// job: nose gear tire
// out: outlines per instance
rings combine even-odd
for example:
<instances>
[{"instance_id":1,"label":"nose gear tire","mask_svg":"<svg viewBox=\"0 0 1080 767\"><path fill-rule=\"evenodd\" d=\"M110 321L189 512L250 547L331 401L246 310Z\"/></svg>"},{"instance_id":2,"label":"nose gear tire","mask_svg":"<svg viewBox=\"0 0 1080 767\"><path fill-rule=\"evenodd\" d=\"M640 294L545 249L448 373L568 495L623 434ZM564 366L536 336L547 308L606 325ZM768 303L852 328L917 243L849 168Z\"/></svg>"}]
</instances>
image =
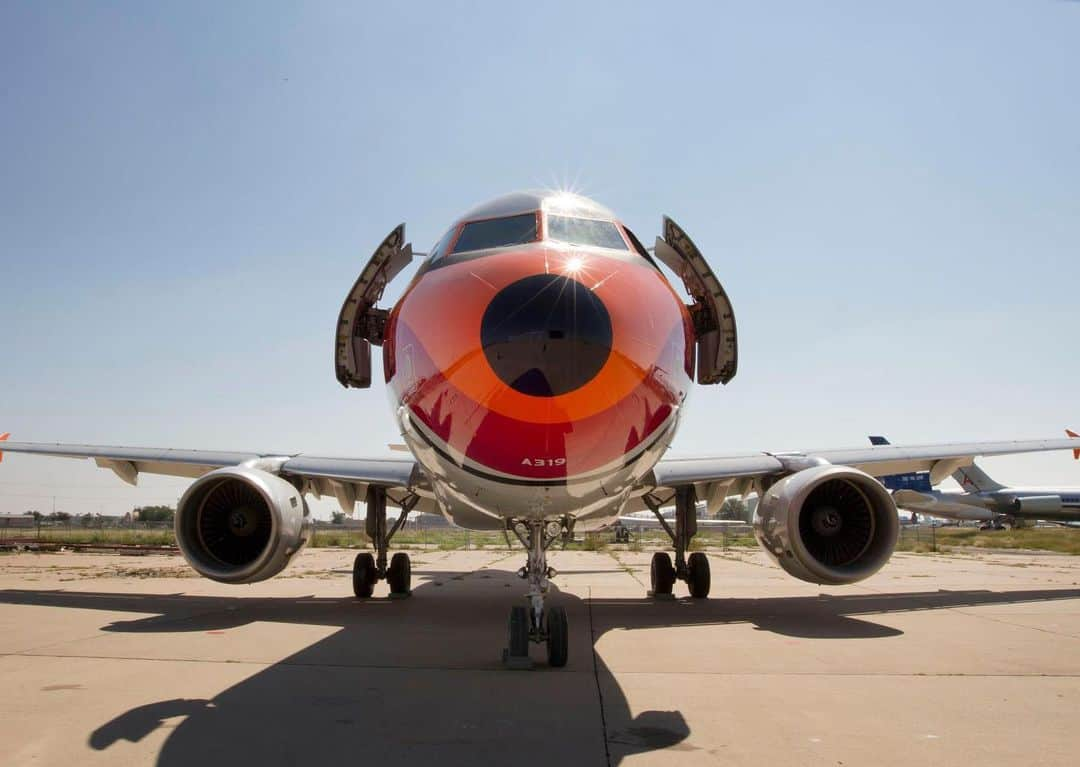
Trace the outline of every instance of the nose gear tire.
<instances>
[{"instance_id":1,"label":"nose gear tire","mask_svg":"<svg viewBox=\"0 0 1080 767\"><path fill-rule=\"evenodd\" d=\"M551 607L547 612L546 618L547 628L547 649L549 666L557 668L565 667L568 659L568 624L565 609L561 607Z\"/></svg>"},{"instance_id":2,"label":"nose gear tire","mask_svg":"<svg viewBox=\"0 0 1080 767\"><path fill-rule=\"evenodd\" d=\"M508 626L508 643L507 647L509 655L515 657L527 657L529 653L529 633L530 629L528 611L524 606L516 606L511 608Z\"/></svg>"}]
</instances>

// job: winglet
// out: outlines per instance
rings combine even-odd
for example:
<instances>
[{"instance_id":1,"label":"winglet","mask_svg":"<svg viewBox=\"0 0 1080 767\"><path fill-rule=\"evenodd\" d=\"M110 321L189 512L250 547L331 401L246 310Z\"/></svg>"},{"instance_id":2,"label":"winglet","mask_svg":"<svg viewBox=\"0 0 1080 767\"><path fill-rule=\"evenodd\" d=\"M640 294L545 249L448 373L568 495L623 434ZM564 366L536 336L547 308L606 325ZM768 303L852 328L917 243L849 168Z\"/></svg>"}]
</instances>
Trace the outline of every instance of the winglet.
<instances>
[{"instance_id":1,"label":"winglet","mask_svg":"<svg viewBox=\"0 0 1080 767\"><path fill-rule=\"evenodd\" d=\"M10 436L10 433L5 432L5 433L0 434L0 442L7 440ZM4 452L0 451L0 464L3 460L3 453Z\"/></svg>"},{"instance_id":2,"label":"winglet","mask_svg":"<svg viewBox=\"0 0 1080 767\"><path fill-rule=\"evenodd\" d=\"M1069 429L1065 428L1066 435L1072 438L1080 438L1080 434L1078 434ZM1080 448L1078 448L1073 450L1074 460L1080 460ZM0 437L1 440L4 437Z\"/></svg>"}]
</instances>

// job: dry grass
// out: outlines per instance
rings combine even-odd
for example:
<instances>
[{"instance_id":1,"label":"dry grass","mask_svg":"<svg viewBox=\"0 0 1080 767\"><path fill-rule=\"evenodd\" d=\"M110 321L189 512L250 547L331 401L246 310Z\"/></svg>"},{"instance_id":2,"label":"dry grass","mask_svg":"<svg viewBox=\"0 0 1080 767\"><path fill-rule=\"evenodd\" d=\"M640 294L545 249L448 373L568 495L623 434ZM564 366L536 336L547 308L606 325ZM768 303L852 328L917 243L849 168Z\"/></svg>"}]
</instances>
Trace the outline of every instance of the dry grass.
<instances>
[{"instance_id":1,"label":"dry grass","mask_svg":"<svg viewBox=\"0 0 1080 767\"><path fill-rule=\"evenodd\" d=\"M973 550L1035 550L1080 555L1080 528L1023 528L1014 530L984 531L969 527L909 528L903 530L897 551L920 553ZM60 544L174 546L174 534L171 529L148 530L115 529L43 528L39 537L36 530L5 530L0 542L24 541ZM505 537L499 532L470 532L458 529L421 530L408 528L395 534L393 548L453 550L466 549L506 549ZM666 550L672 547L667 535L661 531L651 531L632 536L630 544L615 544L613 532L589 533L566 545L568 550L603 551L608 549L638 551ZM322 528L315 532L309 545L315 548L331 547L357 549L370 548L370 542L363 530ZM692 542L691 550L753 549L758 545L752 535L735 535L717 531L700 531ZM514 549L521 545L513 539Z\"/></svg>"},{"instance_id":2,"label":"dry grass","mask_svg":"<svg viewBox=\"0 0 1080 767\"><path fill-rule=\"evenodd\" d=\"M485 532L473 532L457 529L441 529L435 530L405 528L394 535L391 547L401 549L411 548L449 550L491 548L506 548L505 539L501 533ZM332 547L362 549L371 547L370 540L364 531L353 529L337 529L324 527L317 529L308 545L314 548Z\"/></svg>"},{"instance_id":3,"label":"dry grass","mask_svg":"<svg viewBox=\"0 0 1080 767\"><path fill-rule=\"evenodd\" d=\"M951 528L938 528L931 533L931 528L905 529L902 533L900 542L897 547L898 551L925 553L936 551L948 551L968 549L1001 550L1005 549L1020 550L1035 550L1080 555L1080 529L1072 528L1046 527L983 531L976 528Z\"/></svg>"},{"instance_id":4,"label":"dry grass","mask_svg":"<svg viewBox=\"0 0 1080 767\"><path fill-rule=\"evenodd\" d=\"M4 535L0 538L0 542L16 542L20 541L61 544L96 545L124 545L169 546L174 544L174 535L172 529L161 529L147 530L108 528L96 529L62 528L42 528L39 535L35 529L15 530L6 530Z\"/></svg>"}]
</instances>

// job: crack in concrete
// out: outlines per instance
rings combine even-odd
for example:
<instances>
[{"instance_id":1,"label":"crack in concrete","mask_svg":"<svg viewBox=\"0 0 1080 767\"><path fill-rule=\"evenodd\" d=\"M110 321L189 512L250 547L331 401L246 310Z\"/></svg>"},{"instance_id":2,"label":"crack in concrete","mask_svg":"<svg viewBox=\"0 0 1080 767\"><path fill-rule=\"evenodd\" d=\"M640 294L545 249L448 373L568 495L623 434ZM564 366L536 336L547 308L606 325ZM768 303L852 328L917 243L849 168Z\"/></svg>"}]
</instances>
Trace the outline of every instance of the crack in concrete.
<instances>
[{"instance_id":1,"label":"crack in concrete","mask_svg":"<svg viewBox=\"0 0 1080 767\"><path fill-rule=\"evenodd\" d=\"M593 620L591 586L588 586L586 603L588 612L593 675L597 692L601 724L601 732L603 740L606 765L611 767L611 757L604 699L601 683L599 677L599 666L596 648L596 635Z\"/></svg>"}]
</instances>

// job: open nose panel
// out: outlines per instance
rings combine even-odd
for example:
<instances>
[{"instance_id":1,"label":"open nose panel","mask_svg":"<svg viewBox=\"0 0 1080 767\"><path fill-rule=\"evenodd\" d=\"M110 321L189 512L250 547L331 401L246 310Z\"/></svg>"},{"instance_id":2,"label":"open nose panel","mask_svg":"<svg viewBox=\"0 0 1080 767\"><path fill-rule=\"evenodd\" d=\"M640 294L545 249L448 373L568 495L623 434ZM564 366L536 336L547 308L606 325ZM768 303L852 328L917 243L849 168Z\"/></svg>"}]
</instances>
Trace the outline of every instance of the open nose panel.
<instances>
[{"instance_id":1,"label":"open nose panel","mask_svg":"<svg viewBox=\"0 0 1080 767\"><path fill-rule=\"evenodd\" d=\"M655 240L655 255L683 280L686 289L695 301L689 308L693 320L697 351L697 382L704 385L729 382L736 375L738 358L736 325L732 305L724 289L697 247L681 227L665 215L663 219L663 237Z\"/></svg>"},{"instance_id":2,"label":"open nose panel","mask_svg":"<svg viewBox=\"0 0 1080 767\"><path fill-rule=\"evenodd\" d=\"M335 372L338 381L345 387L368 388L371 384L371 344L382 345L388 312L375 306L387 284L409 264L413 256L411 243L405 243L405 224L400 224L385 238L365 266L345 300L339 314L335 340Z\"/></svg>"}]
</instances>

